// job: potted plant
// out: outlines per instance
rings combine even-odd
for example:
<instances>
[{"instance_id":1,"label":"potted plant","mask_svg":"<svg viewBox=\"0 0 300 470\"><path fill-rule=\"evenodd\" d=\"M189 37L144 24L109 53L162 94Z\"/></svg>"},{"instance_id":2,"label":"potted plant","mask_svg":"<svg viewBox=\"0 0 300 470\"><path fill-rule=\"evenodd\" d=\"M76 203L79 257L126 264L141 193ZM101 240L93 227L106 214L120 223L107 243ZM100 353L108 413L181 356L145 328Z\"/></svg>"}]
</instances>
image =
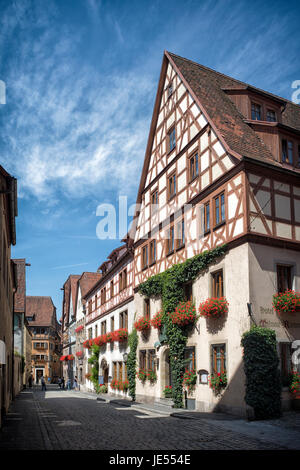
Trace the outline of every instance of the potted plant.
<instances>
[{"instance_id":1,"label":"potted plant","mask_svg":"<svg viewBox=\"0 0 300 470\"><path fill-rule=\"evenodd\" d=\"M218 298L209 298L204 302L199 304L199 315L208 318L220 318L225 316L228 312L228 307L229 305L225 297L222 297Z\"/></svg>"},{"instance_id":2,"label":"potted plant","mask_svg":"<svg viewBox=\"0 0 300 470\"><path fill-rule=\"evenodd\" d=\"M216 395L220 395L222 390L227 386L227 376L225 372L221 372L223 373L219 373L211 374L211 375L209 379L209 385L210 387Z\"/></svg>"},{"instance_id":3,"label":"potted plant","mask_svg":"<svg viewBox=\"0 0 300 470\"><path fill-rule=\"evenodd\" d=\"M197 379L197 375L194 369L190 370L186 369L186 370L183 377L183 386L190 392L193 390L196 384Z\"/></svg>"},{"instance_id":4,"label":"potted plant","mask_svg":"<svg viewBox=\"0 0 300 470\"><path fill-rule=\"evenodd\" d=\"M145 369L140 368L137 373L137 376L140 381L144 384L147 378L147 373Z\"/></svg>"},{"instance_id":5,"label":"potted plant","mask_svg":"<svg viewBox=\"0 0 300 470\"><path fill-rule=\"evenodd\" d=\"M172 386L165 386L164 390L163 391L164 398L172 398Z\"/></svg>"},{"instance_id":6,"label":"potted plant","mask_svg":"<svg viewBox=\"0 0 300 470\"><path fill-rule=\"evenodd\" d=\"M161 310L154 315L153 319L151 319L151 324L154 328L159 329L162 327L162 319L163 313Z\"/></svg>"},{"instance_id":7,"label":"potted plant","mask_svg":"<svg viewBox=\"0 0 300 470\"><path fill-rule=\"evenodd\" d=\"M145 317L140 317L134 324L135 329L139 331L145 331L149 330L151 325L150 320Z\"/></svg>"},{"instance_id":8,"label":"potted plant","mask_svg":"<svg viewBox=\"0 0 300 470\"><path fill-rule=\"evenodd\" d=\"M128 330L126 328L122 328L120 329L115 331L115 341L122 342L123 342L127 341L128 337Z\"/></svg>"},{"instance_id":9,"label":"potted plant","mask_svg":"<svg viewBox=\"0 0 300 470\"><path fill-rule=\"evenodd\" d=\"M96 388L96 393L107 393L108 391L107 386L103 384L99 385L97 385Z\"/></svg>"},{"instance_id":10,"label":"potted plant","mask_svg":"<svg viewBox=\"0 0 300 470\"><path fill-rule=\"evenodd\" d=\"M287 313L292 313L298 311L300 311L300 293L292 290L287 290L284 292L273 295L273 306L276 311L278 314Z\"/></svg>"},{"instance_id":11,"label":"potted plant","mask_svg":"<svg viewBox=\"0 0 300 470\"><path fill-rule=\"evenodd\" d=\"M168 314L173 324L180 326L192 325L196 323L197 319L197 316L195 306L192 301L189 301L185 302L180 302L178 306L176 308L174 312Z\"/></svg>"},{"instance_id":12,"label":"potted plant","mask_svg":"<svg viewBox=\"0 0 300 470\"><path fill-rule=\"evenodd\" d=\"M300 409L300 375L298 372L294 371L295 372L292 372L291 380L289 388L292 395L292 408L299 411Z\"/></svg>"},{"instance_id":13,"label":"potted plant","mask_svg":"<svg viewBox=\"0 0 300 470\"><path fill-rule=\"evenodd\" d=\"M157 376L155 371L150 369L151 370L148 370L147 374L147 378L150 382L151 383L155 383L157 380Z\"/></svg>"}]
</instances>

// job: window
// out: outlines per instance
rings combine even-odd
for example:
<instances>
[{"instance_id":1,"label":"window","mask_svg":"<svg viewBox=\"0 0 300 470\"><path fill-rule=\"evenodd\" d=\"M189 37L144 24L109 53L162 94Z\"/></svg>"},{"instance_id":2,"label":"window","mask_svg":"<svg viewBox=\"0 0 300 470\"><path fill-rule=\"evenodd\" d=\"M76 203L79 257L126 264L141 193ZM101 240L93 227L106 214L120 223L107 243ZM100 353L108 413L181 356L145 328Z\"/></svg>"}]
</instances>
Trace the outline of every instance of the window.
<instances>
[{"instance_id":1,"label":"window","mask_svg":"<svg viewBox=\"0 0 300 470\"><path fill-rule=\"evenodd\" d=\"M193 300L192 293L192 282L187 282L189 283L184 284L183 288L184 290L184 297L185 301L191 301Z\"/></svg>"},{"instance_id":2,"label":"window","mask_svg":"<svg viewBox=\"0 0 300 470\"><path fill-rule=\"evenodd\" d=\"M124 328L128 329L128 312L126 311L122 312L121 311L119 318L119 328Z\"/></svg>"},{"instance_id":3,"label":"window","mask_svg":"<svg viewBox=\"0 0 300 470\"><path fill-rule=\"evenodd\" d=\"M95 337L99 336L98 335L98 325L95 325Z\"/></svg>"},{"instance_id":4,"label":"window","mask_svg":"<svg viewBox=\"0 0 300 470\"><path fill-rule=\"evenodd\" d=\"M167 232L167 254L169 254L173 252L174 250L174 226L171 226Z\"/></svg>"},{"instance_id":5,"label":"window","mask_svg":"<svg viewBox=\"0 0 300 470\"><path fill-rule=\"evenodd\" d=\"M222 194L216 197L214 201L215 205L215 210L214 214L215 218L215 226L219 225L220 224L225 221L225 196L223 192Z\"/></svg>"},{"instance_id":6,"label":"window","mask_svg":"<svg viewBox=\"0 0 300 470\"><path fill-rule=\"evenodd\" d=\"M106 301L106 287L104 287L101 291L101 305L103 305Z\"/></svg>"},{"instance_id":7,"label":"window","mask_svg":"<svg viewBox=\"0 0 300 470\"><path fill-rule=\"evenodd\" d=\"M212 363L211 365L213 374L222 373L226 372L226 349L225 344L220 344L218 345L212 345L211 348L211 357Z\"/></svg>"},{"instance_id":8,"label":"window","mask_svg":"<svg viewBox=\"0 0 300 470\"><path fill-rule=\"evenodd\" d=\"M276 122L276 114L274 110L269 110L268 108L267 113L267 121L272 122Z\"/></svg>"},{"instance_id":9,"label":"window","mask_svg":"<svg viewBox=\"0 0 300 470\"><path fill-rule=\"evenodd\" d=\"M169 177L168 182L168 195L169 199L176 195L176 174L174 173Z\"/></svg>"},{"instance_id":10,"label":"window","mask_svg":"<svg viewBox=\"0 0 300 470\"><path fill-rule=\"evenodd\" d=\"M292 272L292 268L291 266L283 265L277 265L277 287L278 293L284 292L288 290L292 289L292 275L291 270Z\"/></svg>"},{"instance_id":11,"label":"window","mask_svg":"<svg viewBox=\"0 0 300 470\"><path fill-rule=\"evenodd\" d=\"M145 299L144 300L144 317L149 320L150 318L150 300L151 299L147 298Z\"/></svg>"},{"instance_id":12,"label":"window","mask_svg":"<svg viewBox=\"0 0 300 470\"><path fill-rule=\"evenodd\" d=\"M175 126L173 127L172 127L168 133L169 145L169 152L170 152L175 148L176 144Z\"/></svg>"},{"instance_id":13,"label":"window","mask_svg":"<svg viewBox=\"0 0 300 470\"><path fill-rule=\"evenodd\" d=\"M118 380L123 380L123 364L124 363L120 362L117 364L119 365L118 370Z\"/></svg>"},{"instance_id":14,"label":"window","mask_svg":"<svg viewBox=\"0 0 300 470\"><path fill-rule=\"evenodd\" d=\"M212 297L217 298L223 297L224 296L223 283L223 270L220 270L216 272L211 274L212 278Z\"/></svg>"},{"instance_id":15,"label":"window","mask_svg":"<svg viewBox=\"0 0 300 470\"><path fill-rule=\"evenodd\" d=\"M185 370L190 370L188 371L196 370L195 355L195 347L186 347L184 351L184 356Z\"/></svg>"},{"instance_id":16,"label":"window","mask_svg":"<svg viewBox=\"0 0 300 470\"><path fill-rule=\"evenodd\" d=\"M113 279L110 283L110 297L112 298L114 294L114 283Z\"/></svg>"},{"instance_id":17,"label":"window","mask_svg":"<svg viewBox=\"0 0 300 470\"><path fill-rule=\"evenodd\" d=\"M168 98L170 97L173 92L173 85L171 81L170 84L168 86L167 90L168 94Z\"/></svg>"},{"instance_id":18,"label":"window","mask_svg":"<svg viewBox=\"0 0 300 470\"><path fill-rule=\"evenodd\" d=\"M158 190L155 190L151 195L151 214L153 214L157 212L158 208Z\"/></svg>"},{"instance_id":19,"label":"window","mask_svg":"<svg viewBox=\"0 0 300 470\"><path fill-rule=\"evenodd\" d=\"M142 249L142 268L144 269L148 267L148 245L145 245Z\"/></svg>"},{"instance_id":20,"label":"window","mask_svg":"<svg viewBox=\"0 0 300 470\"><path fill-rule=\"evenodd\" d=\"M189 160L189 176L191 182L199 173L198 154L199 153L195 153Z\"/></svg>"},{"instance_id":21,"label":"window","mask_svg":"<svg viewBox=\"0 0 300 470\"><path fill-rule=\"evenodd\" d=\"M96 293L95 298L95 309L97 309L98 305L98 296Z\"/></svg>"},{"instance_id":22,"label":"window","mask_svg":"<svg viewBox=\"0 0 300 470\"><path fill-rule=\"evenodd\" d=\"M113 370L112 379L115 380L117 379L117 362L113 362Z\"/></svg>"},{"instance_id":23,"label":"window","mask_svg":"<svg viewBox=\"0 0 300 470\"><path fill-rule=\"evenodd\" d=\"M179 249L183 247L185 243L185 234L184 223L184 219L181 220L181 221L176 224L176 248Z\"/></svg>"},{"instance_id":24,"label":"window","mask_svg":"<svg viewBox=\"0 0 300 470\"><path fill-rule=\"evenodd\" d=\"M155 263L156 261L156 240L152 240L150 243L150 265Z\"/></svg>"},{"instance_id":25,"label":"window","mask_svg":"<svg viewBox=\"0 0 300 470\"><path fill-rule=\"evenodd\" d=\"M92 339L92 328L89 328L88 331L88 339Z\"/></svg>"},{"instance_id":26,"label":"window","mask_svg":"<svg viewBox=\"0 0 300 470\"><path fill-rule=\"evenodd\" d=\"M102 322L101 325L101 335L107 334L106 333L106 320Z\"/></svg>"},{"instance_id":27,"label":"window","mask_svg":"<svg viewBox=\"0 0 300 470\"><path fill-rule=\"evenodd\" d=\"M88 305L88 313L91 314L92 310L92 300L89 300Z\"/></svg>"},{"instance_id":28,"label":"window","mask_svg":"<svg viewBox=\"0 0 300 470\"><path fill-rule=\"evenodd\" d=\"M114 317L115 316L111 317L110 321L111 331L112 332L115 330Z\"/></svg>"},{"instance_id":29,"label":"window","mask_svg":"<svg viewBox=\"0 0 300 470\"><path fill-rule=\"evenodd\" d=\"M123 288L122 285L123 287L122 275L122 271L119 275L119 292L121 292Z\"/></svg>"},{"instance_id":30,"label":"window","mask_svg":"<svg viewBox=\"0 0 300 470\"><path fill-rule=\"evenodd\" d=\"M282 162L286 162L290 164L294 163L293 162L293 142L291 141L287 141L286 139L282 139Z\"/></svg>"},{"instance_id":31,"label":"window","mask_svg":"<svg viewBox=\"0 0 300 470\"><path fill-rule=\"evenodd\" d=\"M127 286L127 269L124 269L119 275L119 288L120 292L126 288Z\"/></svg>"},{"instance_id":32,"label":"window","mask_svg":"<svg viewBox=\"0 0 300 470\"><path fill-rule=\"evenodd\" d=\"M148 350L148 370L154 371L154 373L156 369L155 358L155 350Z\"/></svg>"},{"instance_id":33,"label":"window","mask_svg":"<svg viewBox=\"0 0 300 470\"><path fill-rule=\"evenodd\" d=\"M261 106L258 104L252 103L251 106L251 119L254 120L261 120Z\"/></svg>"},{"instance_id":34,"label":"window","mask_svg":"<svg viewBox=\"0 0 300 470\"><path fill-rule=\"evenodd\" d=\"M142 369L146 369L146 352L145 350L141 350L139 353L139 367Z\"/></svg>"},{"instance_id":35,"label":"window","mask_svg":"<svg viewBox=\"0 0 300 470\"><path fill-rule=\"evenodd\" d=\"M207 202L204 206L203 215L203 219L202 223L203 231L204 234L210 231L210 204L208 203Z\"/></svg>"}]
</instances>

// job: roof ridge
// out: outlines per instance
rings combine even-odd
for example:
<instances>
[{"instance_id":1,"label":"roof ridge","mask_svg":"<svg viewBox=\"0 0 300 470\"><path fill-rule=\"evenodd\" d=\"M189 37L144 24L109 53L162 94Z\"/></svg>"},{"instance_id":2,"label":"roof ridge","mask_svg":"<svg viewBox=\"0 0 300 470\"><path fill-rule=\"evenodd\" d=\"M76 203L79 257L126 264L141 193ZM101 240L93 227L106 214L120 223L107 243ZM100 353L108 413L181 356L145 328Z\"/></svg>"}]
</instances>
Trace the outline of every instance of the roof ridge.
<instances>
[{"instance_id":1,"label":"roof ridge","mask_svg":"<svg viewBox=\"0 0 300 470\"><path fill-rule=\"evenodd\" d=\"M203 69L221 76L247 86L269 95L286 102L296 106L300 108L300 104L297 104L292 101L268 91L250 84L251 83L241 81L241 80L235 78L218 71L199 63L173 53L166 51L170 56L176 57L183 60L187 62L189 62Z\"/></svg>"}]
</instances>

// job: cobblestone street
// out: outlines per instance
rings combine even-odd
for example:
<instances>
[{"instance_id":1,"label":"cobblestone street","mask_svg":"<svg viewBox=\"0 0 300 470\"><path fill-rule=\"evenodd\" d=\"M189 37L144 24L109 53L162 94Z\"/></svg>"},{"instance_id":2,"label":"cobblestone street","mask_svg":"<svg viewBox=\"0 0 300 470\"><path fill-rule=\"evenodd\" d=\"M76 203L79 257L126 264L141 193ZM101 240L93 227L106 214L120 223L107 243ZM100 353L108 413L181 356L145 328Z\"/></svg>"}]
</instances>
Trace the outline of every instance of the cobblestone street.
<instances>
[{"instance_id":1,"label":"cobblestone street","mask_svg":"<svg viewBox=\"0 0 300 470\"><path fill-rule=\"evenodd\" d=\"M5 419L0 435L0 450L80 450L203 450L249 450L300 449L300 436L299 427L290 425L286 419L284 423L278 422L248 423L242 420L223 415L205 415L198 413L180 413L176 416L163 416L153 412L145 411L130 407L130 403L108 403L96 400L95 396L73 391L61 390L52 384L44 393L38 387L32 391L26 389L15 399Z\"/></svg>"}]
</instances>

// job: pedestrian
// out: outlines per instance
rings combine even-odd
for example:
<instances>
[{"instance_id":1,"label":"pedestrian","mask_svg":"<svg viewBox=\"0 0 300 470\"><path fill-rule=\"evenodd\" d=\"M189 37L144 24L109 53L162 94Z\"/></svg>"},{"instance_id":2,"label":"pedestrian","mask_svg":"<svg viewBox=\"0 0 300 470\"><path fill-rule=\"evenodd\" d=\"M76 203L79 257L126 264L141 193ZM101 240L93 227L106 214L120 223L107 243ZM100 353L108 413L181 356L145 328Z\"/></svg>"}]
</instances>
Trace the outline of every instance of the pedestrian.
<instances>
[{"instance_id":1,"label":"pedestrian","mask_svg":"<svg viewBox=\"0 0 300 470\"><path fill-rule=\"evenodd\" d=\"M71 383L70 378L68 378L67 383L67 390L70 390L70 381Z\"/></svg>"},{"instance_id":2,"label":"pedestrian","mask_svg":"<svg viewBox=\"0 0 300 470\"><path fill-rule=\"evenodd\" d=\"M43 390L46 391L46 383L43 375L42 377L41 375L42 392Z\"/></svg>"},{"instance_id":3,"label":"pedestrian","mask_svg":"<svg viewBox=\"0 0 300 470\"><path fill-rule=\"evenodd\" d=\"M58 383L60 390L62 386L62 380L60 376L58 379Z\"/></svg>"},{"instance_id":4,"label":"pedestrian","mask_svg":"<svg viewBox=\"0 0 300 470\"><path fill-rule=\"evenodd\" d=\"M32 375L30 375L28 380L29 388L33 388L32 387L33 378Z\"/></svg>"},{"instance_id":5,"label":"pedestrian","mask_svg":"<svg viewBox=\"0 0 300 470\"><path fill-rule=\"evenodd\" d=\"M66 378L62 377L62 389L65 389L65 379Z\"/></svg>"},{"instance_id":6,"label":"pedestrian","mask_svg":"<svg viewBox=\"0 0 300 470\"><path fill-rule=\"evenodd\" d=\"M75 391L78 391L78 381L77 376L75 376L74 381L74 387Z\"/></svg>"}]
</instances>

